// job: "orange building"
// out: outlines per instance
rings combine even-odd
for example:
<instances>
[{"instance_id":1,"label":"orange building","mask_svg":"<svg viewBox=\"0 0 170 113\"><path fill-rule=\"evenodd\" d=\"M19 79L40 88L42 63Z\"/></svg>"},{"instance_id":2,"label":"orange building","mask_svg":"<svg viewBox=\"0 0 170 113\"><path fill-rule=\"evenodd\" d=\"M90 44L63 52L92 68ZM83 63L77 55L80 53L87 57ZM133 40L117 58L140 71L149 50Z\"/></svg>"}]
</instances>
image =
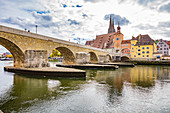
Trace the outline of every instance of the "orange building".
<instances>
[{"instance_id":1,"label":"orange building","mask_svg":"<svg viewBox=\"0 0 170 113\"><path fill-rule=\"evenodd\" d=\"M122 56L130 55L131 44L131 40L123 40L121 44L122 54Z\"/></svg>"}]
</instances>

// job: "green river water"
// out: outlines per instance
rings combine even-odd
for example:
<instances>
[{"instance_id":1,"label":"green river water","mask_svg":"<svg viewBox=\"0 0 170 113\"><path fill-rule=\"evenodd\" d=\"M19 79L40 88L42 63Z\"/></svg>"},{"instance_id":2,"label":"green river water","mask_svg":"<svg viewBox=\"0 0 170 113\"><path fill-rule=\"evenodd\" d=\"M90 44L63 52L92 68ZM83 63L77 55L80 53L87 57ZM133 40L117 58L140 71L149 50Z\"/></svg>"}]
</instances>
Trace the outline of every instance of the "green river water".
<instances>
[{"instance_id":1,"label":"green river water","mask_svg":"<svg viewBox=\"0 0 170 113\"><path fill-rule=\"evenodd\" d=\"M0 109L5 113L170 113L170 67L166 66L143 66L143 65L132 67L121 67L116 70L86 70L87 77L83 79L71 78L52 78L34 77L30 77L9 72L4 72L3 67L6 66L13 65L13 62L6 62L0 61Z\"/></svg>"}]
</instances>

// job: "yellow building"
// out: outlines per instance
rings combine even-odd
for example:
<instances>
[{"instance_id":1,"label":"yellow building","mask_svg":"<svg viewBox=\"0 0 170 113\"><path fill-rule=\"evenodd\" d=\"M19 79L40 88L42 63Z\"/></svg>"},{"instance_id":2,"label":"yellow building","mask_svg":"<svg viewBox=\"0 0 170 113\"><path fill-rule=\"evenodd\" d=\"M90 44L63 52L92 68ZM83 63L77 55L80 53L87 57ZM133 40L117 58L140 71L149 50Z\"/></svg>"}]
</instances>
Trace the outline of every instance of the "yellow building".
<instances>
[{"instance_id":1,"label":"yellow building","mask_svg":"<svg viewBox=\"0 0 170 113\"><path fill-rule=\"evenodd\" d=\"M155 52L156 54L157 50L157 47L153 39L151 39L149 35L141 35L140 33L140 35L135 38L136 37L132 37L131 44L131 57L132 59L136 59L140 60L141 58L141 60L146 59L144 60L148 59L151 59L155 57L153 56Z\"/></svg>"}]
</instances>

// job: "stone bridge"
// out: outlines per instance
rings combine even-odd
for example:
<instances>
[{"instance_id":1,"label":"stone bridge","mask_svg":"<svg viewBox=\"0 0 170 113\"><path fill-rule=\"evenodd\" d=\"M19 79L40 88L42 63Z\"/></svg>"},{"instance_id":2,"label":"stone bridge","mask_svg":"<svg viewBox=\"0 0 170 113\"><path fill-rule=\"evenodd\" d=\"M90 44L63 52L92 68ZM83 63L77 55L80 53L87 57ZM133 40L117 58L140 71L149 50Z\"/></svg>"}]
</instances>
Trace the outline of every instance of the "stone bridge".
<instances>
[{"instance_id":1,"label":"stone bridge","mask_svg":"<svg viewBox=\"0 0 170 113\"><path fill-rule=\"evenodd\" d=\"M40 67L37 65L44 65L41 67L46 67L46 66L48 63L48 56L54 48L55 49L59 50L63 56L63 63L69 64L74 63L76 63L76 53L82 52L87 53L89 53L91 63L92 62L98 62L99 56L107 55L109 54L105 51L101 49L96 48L88 47L84 45L78 44L71 42L58 39L33 33L28 32L12 28L7 27L0 25L0 44L10 51L14 57L14 66L17 67L33 67L31 66L34 62L34 67Z\"/></svg>"}]
</instances>

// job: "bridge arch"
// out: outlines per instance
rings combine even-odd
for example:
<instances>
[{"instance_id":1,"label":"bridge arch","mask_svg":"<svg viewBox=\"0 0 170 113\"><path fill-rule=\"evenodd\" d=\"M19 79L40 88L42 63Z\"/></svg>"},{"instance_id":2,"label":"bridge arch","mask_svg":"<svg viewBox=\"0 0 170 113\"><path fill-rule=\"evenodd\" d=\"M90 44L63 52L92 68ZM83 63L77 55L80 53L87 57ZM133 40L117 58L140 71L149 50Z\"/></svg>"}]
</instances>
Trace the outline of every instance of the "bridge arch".
<instances>
[{"instance_id":1,"label":"bridge arch","mask_svg":"<svg viewBox=\"0 0 170 113\"><path fill-rule=\"evenodd\" d=\"M93 52L89 52L90 54L90 59L91 63L95 63L98 62L98 58L96 54Z\"/></svg>"},{"instance_id":2,"label":"bridge arch","mask_svg":"<svg viewBox=\"0 0 170 113\"><path fill-rule=\"evenodd\" d=\"M109 54L106 55L109 57L109 61L112 61L112 56Z\"/></svg>"},{"instance_id":3,"label":"bridge arch","mask_svg":"<svg viewBox=\"0 0 170 113\"><path fill-rule=\"evenodd\" d=\"M22 48L20 48L14 43L13 42L2 37L0 37L0 44L8 50L10 51L14 58L14 67L24 67L25 58L25 54L24 53L21 49Z\"/></svg>"},{"instance_id":4,"label":"bridge arch","mask_svg":"<svg viewBox=\"0 0 170 113\"><path fill-rule=\"evenodd\" d=\"M120 52L123 52L125 50L129 50L129 53L131 49L129 48L124 48L120 50L122 51Z\"/></svg>"},{"instance_id":5,"label":"bridge arch","mask_svg":"<svg viewBox=\"0 0 170 113\"><path fill-rule=\"evenodd\" d=\"M121 59L121 61L129 61L131 59L127 56L122 56Z\"/></svg>"},{"instance_id":6,"label":"bridge arch","mask_svg":"<svg viewBox=\"0 0 170 113\"><path fill-rule=\"evenodd\" d=\"M63 58L63 63L66 64L74 64L75 62L75 56L73 52L68 48L64 47L57 47L56 49L62 54Z\"/></svg>"}]
</instances>

